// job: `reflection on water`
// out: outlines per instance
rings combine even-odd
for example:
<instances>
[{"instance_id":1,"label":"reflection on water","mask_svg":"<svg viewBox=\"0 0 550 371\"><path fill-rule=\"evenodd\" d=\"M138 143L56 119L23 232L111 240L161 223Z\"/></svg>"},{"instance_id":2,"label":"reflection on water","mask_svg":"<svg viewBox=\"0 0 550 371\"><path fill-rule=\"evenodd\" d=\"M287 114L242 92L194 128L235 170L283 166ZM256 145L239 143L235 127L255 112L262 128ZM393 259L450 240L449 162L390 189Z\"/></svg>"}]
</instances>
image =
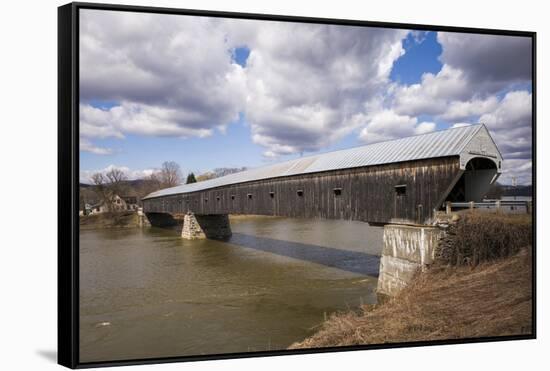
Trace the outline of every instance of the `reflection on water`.
<instances>
[{"instance_id":1,"label":"reflection on water","mask_svg":"<svg viewBox=\"0 0 550 371\"><path fill-rule=\"evenodd\" d=\"M354 222L276 218L256 218L232 221L233 237L227 242L210 240L188 241L180 239L179 230L155 228L81 231L80 264L80 353L82 362L202 354L214 354L281 349L311 334L328 313L356 307L361 303L373 303L377 299L374 292L382 241L382 229Z\"/></svg>"},{"instance_id":2,"label":"reflection on water","mask_svg":"<svg viewBox=\"0 0 550 371\"><path fill-rule=\"evenodd\" d=\"M248 235L238 233L234 233L229 242L241 246L307 261L325 265L329 267L333 267L347 271L378 277L379 263L380 258L377 256L361 252L314 245L274 239Z\"/></svg>"}]
</instances>

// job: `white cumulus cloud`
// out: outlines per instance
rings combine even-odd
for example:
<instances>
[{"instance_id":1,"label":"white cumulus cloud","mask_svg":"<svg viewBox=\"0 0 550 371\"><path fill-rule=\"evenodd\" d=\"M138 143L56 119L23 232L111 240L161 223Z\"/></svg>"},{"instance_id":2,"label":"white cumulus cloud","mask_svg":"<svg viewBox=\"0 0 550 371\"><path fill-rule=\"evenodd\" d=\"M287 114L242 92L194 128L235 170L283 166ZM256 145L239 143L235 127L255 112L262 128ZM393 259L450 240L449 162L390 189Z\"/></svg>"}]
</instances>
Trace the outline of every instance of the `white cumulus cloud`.
<instances>
[{"instance_id":1,"label":"white cumulus cloud","mask_svg":"<svg viewBox=\"0 0 550 371\"><path fill-rule=\"evenodd\" d=\"M103 138L123 139L128 135L183 137L209 137L217 131L222 132L243 113L250 130L250 140L264 148L264 156L274 158L286 155L320 150L351 134L368 143L430 132L439 125L460 126L482 121L488 126L505 158L518 169L525 169L531 158L531 95L528 87L531 81L531 43L528 38L487 35L437 32L437 40L442 46L441 61L443 65L439 72L424 74L418 83L408 85L392 82L389 77L395 61L406 54L401 42L411 33L417 45L425 42L426 32L389 29L135 13L83 10L80 21L80 80L81 94L80 117L80 150L100 155L111 155L115 150L97 144ZM250 52L245 68L234 61L236 47L247 47Z\"/></svg>"},{"instance_id":2,"label":"white cumulus cloud","mask_svg":"<svg viewBox=\"0 0 550 371\"><path fill-rule=\"evenodd\" d=\"M532 155L532 94L525 91L513 91L506 94L502 100L494 110L481 116L479 121L487 125L494 137L505 159L519 159L530 160Z\"/></svg>"},{"instance_id":3,"label":"white cumulus cloud","mask_svg":"<svg viewBox=\"0 0 550 371\"><path fill-rule=\"evenodd\" d=\"M155 14L82 10L80 22L81 46L80 50L81 134L84 138L124 137L126 133L157 136L171 135L178 136L208 136L217 128L221 130L228 124L236 120L244 104L246 87L242 67L233 62L225 31L216 19ZM115 107L99 110L89 104L94 101L117 102Z\"/></svg>"},{"instance_id":4,"label":"white cumulus cloud","mask_svg":"<svg viewBox=\"0 0 550 371\"><path fill-rule=\"evenodd\" d=\"M254 37L248 37L247 45L251 50L245 70L247 85L246 117L251 126L252 140L266 148L265 155L269 157L307 151L316 151L336 141L364 124L365 105L388 87L390 74L394 61L404 53L401 42L406 35L406 31L351 27L270 22L256 25Z\"/></svg>"},{"instance_id":5,"label":"white cumulus cloud","mask_svg":"<svg viewBox=\"0 0 550 371\"><path fill-rule=\"evenodd\" d=\"M89 170L80 170L80 182L87 184L92 184L92 176L97 173L106 173L114 169L120 170L127 176L128 180L142 179L148 177L159 169L132 169L126 166L120 166L112 164L101 169Z\"/></svg>"},{"instance_id":6,"label":"white cumulus cloud","mask_svg":"<svg viewBox=\"0 0 550 371\"><path fill-rule=\"evenodd\" d=\"M359 135L360 139L368 143L388 140L420 134L424 134L435 130L437 124L430 122L424 122L418 123L417 117L413 117L404 115L399 115L390 110L384 110L374 115L365 128L362 129Z\"/></svg>"}]
</instances>

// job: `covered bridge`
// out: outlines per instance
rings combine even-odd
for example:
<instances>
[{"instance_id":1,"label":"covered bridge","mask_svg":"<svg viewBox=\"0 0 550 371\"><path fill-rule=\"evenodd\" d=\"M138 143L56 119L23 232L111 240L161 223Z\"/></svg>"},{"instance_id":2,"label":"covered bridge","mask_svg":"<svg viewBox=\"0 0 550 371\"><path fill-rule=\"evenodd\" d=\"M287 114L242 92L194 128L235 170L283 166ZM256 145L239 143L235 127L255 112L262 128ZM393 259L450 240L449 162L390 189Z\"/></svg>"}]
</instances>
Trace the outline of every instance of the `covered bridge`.
<instances>
[{"instance_id":1,"label":"covered bridge","mask_svg":"<svg viewBox=\"0 0 550 371\"><path fill-rule=\"evenodd\" d=\"M483 124L455 128L342 150L310 156L257 168L205 181L161 190L150 194L143 199L144 213L191 213L198 215L252 214L308 218L325 218L355 220L378 224L394 223L413 224L427 224L446 201L480 201L501 172L502 157L488 130Z\"/></svg>"}]
</instances>

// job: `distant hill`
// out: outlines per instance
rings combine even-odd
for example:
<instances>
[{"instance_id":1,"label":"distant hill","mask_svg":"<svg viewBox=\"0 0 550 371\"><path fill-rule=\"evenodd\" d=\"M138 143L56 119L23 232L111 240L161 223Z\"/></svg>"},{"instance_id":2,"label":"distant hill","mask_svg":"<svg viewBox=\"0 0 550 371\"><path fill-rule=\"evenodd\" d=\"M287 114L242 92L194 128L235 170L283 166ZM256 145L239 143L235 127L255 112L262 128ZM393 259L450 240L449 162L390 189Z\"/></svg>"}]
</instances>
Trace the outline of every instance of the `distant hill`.
<instances>
[{"instance_id":1,"label":"distant hill","mask_svg":"<svg viewBox=\"0 0 550 371\"><path fill-rule=\"evenodd\" d=\"M497 182L491 186L486 196L487 198L492 199L498 199L502 197L525 196L532 197L532 185L522 185L514 186L501 184Z\"/></svg>"},{"instance_id":2,"label":"distant hill","mask_svg":"<svg viewBox=\"0 0 550 371\"><path fill-rule=\"evenodd\" d=\"M508 185L501 185L502 189L502 196L532 196L532 185L520 185L516 186Z\"/></svg>"}]
</instances>

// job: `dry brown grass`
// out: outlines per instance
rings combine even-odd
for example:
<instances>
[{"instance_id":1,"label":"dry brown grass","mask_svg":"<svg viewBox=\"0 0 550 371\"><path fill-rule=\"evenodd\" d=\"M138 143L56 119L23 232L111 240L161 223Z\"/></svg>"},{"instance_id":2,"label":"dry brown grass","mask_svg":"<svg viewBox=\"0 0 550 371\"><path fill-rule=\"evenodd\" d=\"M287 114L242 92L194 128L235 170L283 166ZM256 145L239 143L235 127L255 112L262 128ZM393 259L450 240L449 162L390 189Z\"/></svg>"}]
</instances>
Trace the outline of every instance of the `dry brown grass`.
<instances>
[{"instance_id":1,"label":"dry brown grass","mask_svg":"<svg viewBox=\"0 0 550 371\"><path fill-rule=\"evenodd\" d=\"M523 247L532 245L532 224L531 215L525 214L513 214L478 212L467 211L460 214L460 219L449 228L447 236L440 244L436 257L439 262L451 265L476 265L487 261L491 261L514 255Z\"/></svg>"},{"instance_id":2,"label":"dry brown grass","mask_svg":"<svg viewBox=\"0 0 550 371\"><path fill-rule=\"evenodd\" d=\"M331 316L313 336L301 342L293 344L290 348L304 348L420 341L525 334L531 333L531 314L532 306L531 283L531 262L530 249L524 248L517 255L494 262L481 263L475 267L465 266L451 268L440 266L418 275L413 283L399 295L382 304L376 306L364 307L360 313L342 313Z\"/></svg>"}]
</instances>

